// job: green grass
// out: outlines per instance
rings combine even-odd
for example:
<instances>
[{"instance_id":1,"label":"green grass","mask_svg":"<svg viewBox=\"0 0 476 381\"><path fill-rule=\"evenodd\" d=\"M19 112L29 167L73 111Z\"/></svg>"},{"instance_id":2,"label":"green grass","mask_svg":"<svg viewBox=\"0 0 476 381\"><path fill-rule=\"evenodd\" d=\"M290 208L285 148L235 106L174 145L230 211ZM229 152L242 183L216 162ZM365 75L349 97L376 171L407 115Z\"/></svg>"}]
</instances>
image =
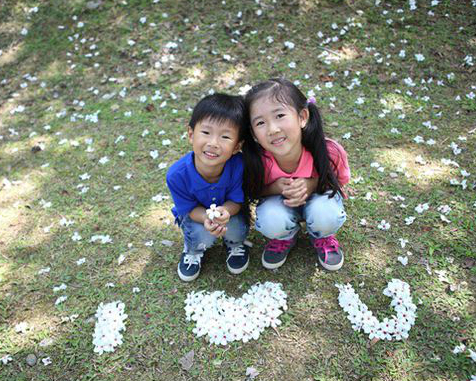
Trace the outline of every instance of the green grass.
<instances>
[{"instance_id":1,"label":"green grass","mask_svg":"<svg viewBox=\"0 0 476 381\"><path fill-rule=\"evenodd\" d=\"M260 380L466 380L476 373L476 365L466 354L452 354L453 347L462 343L476 351L476 268L471 260L476 258L475 135L476 101L465 96L474 90L474 68L463 65L466 54L476 57L476 43L472 32L476 9L469 1L418 2L418 9L411 12L407 1L359 1L241 1L149 1L105 2L97 9L87 9L85 1L7 1L0 11L0 80L7 80L0 87L0 177L16 184L0 187L0 357L9 353L14 361L0 367L0 379L11 380L170 380L244 380L247 366L257 368ZM237 277L226 273L224 253L219 245L209 251L200 277L191 284L183 284L175 274L182 243L181 233L173 224L170 199L157 203L151 198L160 193L167 195L164 170L157 169L160 162L171 164L190 149L183 136L192 106L210 90L237 93L241 87L278 75L298 82L304 94L313 89L325 121L326 134L342 143L348 153L353 179L361 176L363 181L348 184L347 221L338 236L346 254L346 263L338 273L328 273L316 267L310 244L303 234L284 267L273 273L262 269L260 257L265 240L253 230L249 238L254 244L249 270ZM288 309L278 330L266 330L257 341L216 347L195 336L182 308L188 291L222 290L237 297L258 280L281 282L288 295ZM409 282L419 315L407 341L371 343L364 334L354 332L337 302L335 283L351 282L365 303L381 318L392 315L388 298L380 293L392 277ZM93 351L94 314L100 302L124 301L128 318L123 344L114 353L97 356ZM29 367L24 360L29 353L52 359L52 365ZM68 300L56 307L52 288L66 283ZM183 371L178 360L193 348L196 357L190 372ZM471 172L466 189L449 185L450 178L462 179L461 168ZM114 243L102 245L88 242L94 234L109 234ZM325 51L347 57L327 64L320 56ZM436 207L450 205L449 224L442 221ZM25 334L15 333L15 325L24 321L31 327ZM408 250L412 253L405 268L396 259ZM392 223L389 232L376 229L382 218ZM416 135L437 142L432 146L413 142ZM428 201L430 209L420 216L413 208ZM464 151L455 157L449 145L455 141ZM58 225L62 216L75 221L69 228ZM441 158L456 160L460 169L442 164ZM338 35L350 17L355 19L346 34ZM386 169L382 174L369 165L377 161ZM84 118L100 110L97 124ZM350 92L347 88L356 77L362 83ZM323 39L339 35L339 40L321 46ZM45 149L34 154L32 147L43 142ZM78 242L70 240L75 230L84 238ZM294 50L284 49L285 40L295 42ZM440 281L437 271L444 270L449 281ZM409 87L402 81L410 76L417 86ZM421 123L429 121L439 129L431 131ZM148 152L157 149L160 157L153 161ZM404 223L407 216L418 217L411 226ZM10 113L18 105L26 106L23 113ZM410 241L405 249L400 248L399 237ZM87 152L86 139L92 139L93 152ZM41 207L41 199L52 202L50 209ZM51 266L49 274L38 275L39 269ZM172 248L159 243L165 239L175 242ZM126 261L119 266L116 258L126 253ZM105 165L97 164L104 155L111 160ZM426 59L420 63L413 57L420 52ZM418 154L429 164L414 163ZM177 42L177 49L166 48L167 42ZM79 175L89 172L90 180L80 180ZM84 256L87 262L78 267L75 262ZM47 338L53 341L48 347L39 346ZM354 104L358 97L366 98L363 105ZM162 139L171 139L171 146L162 146ZM30 31L25 37L19 33L24 26ZM395 195L405 196L405 202L392 199ZM61 321L75 314L80 315L73 321ZM79 183L90 189L80 194ZM26 12L38 4L38 13ZM160 99L151 99L159 89ZM29 82L25 74L38 78ZM341 137L350 131L349 141ZM406 58L397 56L405 49ZM364 198L371 191L372 201Z\"/></svg>"}]
</instances>

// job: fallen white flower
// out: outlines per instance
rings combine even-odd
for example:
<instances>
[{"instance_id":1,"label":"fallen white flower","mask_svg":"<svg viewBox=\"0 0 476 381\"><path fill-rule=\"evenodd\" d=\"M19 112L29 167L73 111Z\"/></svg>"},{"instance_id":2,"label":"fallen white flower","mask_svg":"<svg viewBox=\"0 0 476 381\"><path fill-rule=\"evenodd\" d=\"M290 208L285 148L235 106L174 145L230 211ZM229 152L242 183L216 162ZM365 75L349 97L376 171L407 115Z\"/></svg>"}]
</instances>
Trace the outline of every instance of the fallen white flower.
<instances>
[{"instance_id":1,"label":"fallen white flower","mask_svg":"<svg viewBox=\"0 0 476 381\"><path fill-rule=\"evenodd\" d=\"M95 316L97 319L93 336L94 351L100 355L106 352L113 352L116 346L123 344L121 331L125 330L125 321L128 316L124 313L125 305L120 300L106 304L102 303L98 306Z\"/></svg>"}]
</instances>

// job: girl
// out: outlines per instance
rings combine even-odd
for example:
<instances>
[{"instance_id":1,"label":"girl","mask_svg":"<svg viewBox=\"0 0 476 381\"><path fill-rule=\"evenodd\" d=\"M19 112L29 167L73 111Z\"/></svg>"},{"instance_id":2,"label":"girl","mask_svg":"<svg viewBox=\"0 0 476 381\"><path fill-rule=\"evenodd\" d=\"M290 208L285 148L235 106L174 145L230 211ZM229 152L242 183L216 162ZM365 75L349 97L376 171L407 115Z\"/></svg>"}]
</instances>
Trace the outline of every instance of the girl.
<instances>
[{"instance_id":1,"label":"girl","mask_svg":"<svg viewBox=\"0 0 476 381\"><path fill-rule=\"evenodd\" d=\"M340 269L343 265L344 255L334 235L346 220L346 214L343 207L343 185L349 182L350 174L346 152L338 143L324 136L321 117L313 99L308 100L296 86L284 79L272 79L254 86L247 94L245 100L250 119L243 148L245 163L244 185L245 191L251 199L259 199L256 211L256 229L269 239L262 255L262 265L268 269L275 269L283 265L289 252L295 244L300 221L304 220L319 262L325 269L333 271Z\"/></svg>"}]
</instances>

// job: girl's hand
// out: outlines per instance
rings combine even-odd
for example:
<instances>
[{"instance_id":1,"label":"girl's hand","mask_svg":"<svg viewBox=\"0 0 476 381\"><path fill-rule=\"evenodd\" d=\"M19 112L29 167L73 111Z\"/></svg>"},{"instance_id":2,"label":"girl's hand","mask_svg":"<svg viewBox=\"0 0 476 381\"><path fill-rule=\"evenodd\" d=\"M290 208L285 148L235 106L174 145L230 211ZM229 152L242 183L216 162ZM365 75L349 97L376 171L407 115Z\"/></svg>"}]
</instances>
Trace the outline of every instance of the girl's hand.
<instances>
[{"instance_id":1,"label":"girl's hand","mask_svg":"<svg viewBox=\"0 0 476 381\"><path fill-rule=\"evenodd\" d=\"M284 204L290 207L295 207L299 206L304 205L307 199L312 192L312 179L300 178L295 179L287 179L291 181L285 188L282 194L285 197Z\"/></svg>"},{"instance_id":2,"label":"girl's hand","mask_svg":"<svg viewBox=\"0 0 476 381\"><path fill-rule=\"evenodd\" d=\"M210 232L210 234L216 237L221 237L226 234L227 229L226 225L222 225L215 222L207 218L204 223L204 226L206 230Z\"/></svg>"}]
</instances>

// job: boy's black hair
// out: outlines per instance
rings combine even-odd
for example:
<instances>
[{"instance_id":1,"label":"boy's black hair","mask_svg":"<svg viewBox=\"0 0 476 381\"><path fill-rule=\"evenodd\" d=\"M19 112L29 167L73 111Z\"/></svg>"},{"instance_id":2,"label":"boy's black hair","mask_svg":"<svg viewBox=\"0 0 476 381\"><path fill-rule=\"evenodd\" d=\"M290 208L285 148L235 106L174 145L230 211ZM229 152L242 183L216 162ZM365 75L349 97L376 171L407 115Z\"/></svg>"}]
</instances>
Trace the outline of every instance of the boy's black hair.
<instances>
[{"instance_id":1,"label":"boy's black hair","mask_svg":"<svg viewBox=\"0 0 476 381\"><path fill-rule=\"evenodd\" d=\"M196 124L203 120L208 119L217 122L221 122L230 121L239 127L239 141L243 140L244 136L244 130L247 123L247 114L245 109L244 98L241 96L234 96L221 93L217 93L212 95L209 95L200 100L194 108L192 114L189 124L190 128L194 131Z\"/></svg>"},{"instance_id":2,"label":"boy's black hair","mask_svg":"<svg viewBox=\"0 0 476 381\"><path fill-rule=\"evenodd\" d=\"M290 81L283 79L271 79L251 87L245 97L245 104L247 108L247 114L249 114L251 104L265 96L293 108L299 113L306 107L309 111L309 118L305 127L302 131L302 137L301 141L306 150L310 152L313 158L314 166L319 176L316 192L322 194L329 190L333 193L328 197L332 197L337 193L344 195L334 172L337 165L330 159L326 143L334 144L326 140L323 129L322 119L318 109L313 103L309 103L303 93ZM247 125L245 132L243 151L245 164L244 185L245 193L250 200L260 198L264 188L265 173L262 160L263 148L253 139L251 123Z\"/></svg>"}]
</instances>

